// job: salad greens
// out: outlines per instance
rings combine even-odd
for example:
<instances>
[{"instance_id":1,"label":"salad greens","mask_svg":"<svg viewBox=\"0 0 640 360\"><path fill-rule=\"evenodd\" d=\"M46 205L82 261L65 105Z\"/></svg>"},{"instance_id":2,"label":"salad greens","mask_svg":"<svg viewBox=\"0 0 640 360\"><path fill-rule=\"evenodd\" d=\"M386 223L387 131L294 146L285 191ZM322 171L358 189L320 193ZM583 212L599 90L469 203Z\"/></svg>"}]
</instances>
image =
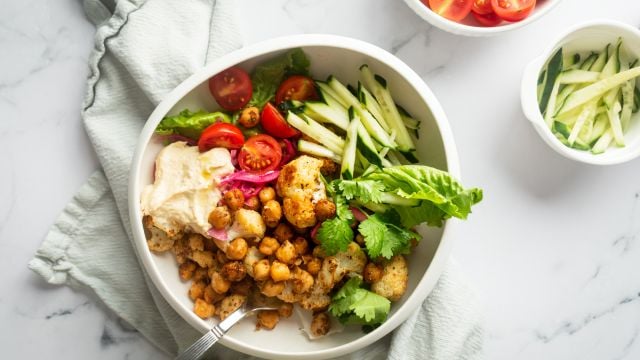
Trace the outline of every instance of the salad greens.
<instances>
[{"instance_id":1,"label":"salad greens","mask_svg":"<svg viewBox=\"0 0 640 360\"><path fill-rule=\"evenodd\" d=\"M196 140L198 140L202 132L210 125L216 122L220 122L231 123L231 118L227 114L220 112L209 113L204 111L192 112L187 109L185 109L175 116L170 116L166 117L160 122L155 131L158 135L181 135Z\"/></svg>"},{"instance_id":2,"label":"salad greens","mask_svg":"<svg viewBox=\"0 0 640 360\"><path fill-rule=\"evenodd\" d=\"M354 221L354 217L346 202L345 197L338 195L334 195L334 202L336 206L336 215L334 218L324 221L318 230L317 237L321 243L322 249L330 256L342 251L346 251L349 244L354 238L354 233L351 227Z\"/></svg>"},{"instance_id":3,"label":"salad greens","mask_svg":"<svg viewBox=\"0 0 640 360\"><path fill-rule=\"evenodd\" d=\"M378 325L385 321L388 315L390 308L390 301L384 297L363 288L362 287L362 281L360 277L351 277L333 297L328 311L337 318L341 323L345 324Z\"/></svg>"},{"instance_id":4,"label":"salad greens","mask_svg":"<svg viewBox=\"0 0 640 360\"><path fill-rule=\"evenodd\" d=\"M412 239L419 240L420 236L418 233L405 229L401 224L399 213L392 209L382 213L376 213L370 216L365 220L361 222L358 228L359 232L363 235L367 252L370 258L376 258L381 256L388 259L398 254L408 254L410 249Z\"/></svg>"},{"instance_id":5,"label":"salad greens","mask_svg":"<svg viewBox=\"0 0 640 360\"><path fill-rule=\"evenodd\" d=\"M261 108L275 96L275 92L282 81L287 77L293 75L308 75L308 71L310 63L305 54L301 49L297 48L291 50L280 56L269 60L257 66L251 75L251 80L253 88L253 95L248 105Z\"/></svg>"}]
</instances>

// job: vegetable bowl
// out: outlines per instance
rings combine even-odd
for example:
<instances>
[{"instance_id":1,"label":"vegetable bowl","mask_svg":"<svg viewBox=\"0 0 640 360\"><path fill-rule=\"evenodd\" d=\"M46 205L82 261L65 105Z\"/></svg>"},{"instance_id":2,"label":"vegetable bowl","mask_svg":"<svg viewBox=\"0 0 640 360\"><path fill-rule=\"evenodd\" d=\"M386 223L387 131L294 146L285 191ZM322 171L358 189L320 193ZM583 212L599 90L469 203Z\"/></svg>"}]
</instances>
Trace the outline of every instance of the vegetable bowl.
<instances>
[{"instance_id":1,"label":"vegetable bowl","mask_svg":"<svg viewBox=\"0 0 640 360\"><path fill-rule=\"evenodd\" d=\"M577 25L563 33L542 55L531 62L525 69L522 81L521 95L522 107L525 115L545 142L558 153L570 159L596 165L610 165L622 163L640 156L640 93L636 84L640 71L637 60L640 56L640 31L632 26L613 20L595 20Z\"/></svg>"},{"instance_id":2,"label":"vegetable bowl","mask_svg":"<svg viewBox=\"0 0 640 360\"><path fill-rule=\"evenodd\" d=\"M223 345L245 353L268 358L329 358L352 352L376 341L402 323L430 293L443 269L459 222L449 217L465 218L473 205L482 199L481 189L464 189L458 181L460 172L455 147L444 112L430 90L413 71L392 55L370 44L347 38L324 35L303 35L275 39L248 47L217 60L183 82L154 110L141 134L132 165L129 194L130 218L138 256L156 287L178 314L203 334L238 301L245 301L251 291L236 286L245 280L263 295L296 306L294 315L288 318L278 312L258 319L257 328L272 329L276 323L275 329L256 331L256 321L242 321L221 340ZM380 277L366 275L364 264L383 267L385 277L389 266L401 266L406 272L391 286L375 286ZM331 288L315 297L314 285L327 283L319 277L309 281L313 257L331 269ZM328 321L321 331L309 330L310 309ZM255 255L271 266L267 277L259 279L257 261L248 265ZM341 258L355 267L338 275L331 263L342 267ZM290 302L283 289L291 284L300 299ZM328 175L318 170L327 162L338 168ZM168 184L191 187L181 193L168 191ZM183 220L187 225L175 232L166 225ZM286 60L287 77L273 70ZM390 243L378 233L396 235L397 243ZM186 213L175 210L184 203L192 204ZM374 306L374 312L362 310L357 303ZM206 289L197 289L195 277L201 278ZM305 274L289 284L290 274ZM188 174L187 178L171 178L176 174ZM157 202L156 194L170 200ZM307 194L308 184L314 184L312 193ZM424 221L437 226L415 225ZM317 305L317 299L331 301Z\"/></svg>"},{"instance_id":3,"label":"vegetable bowl","mask_svg":"<svg viewBox=\"0 0 640 360\"><path fill-rule=\"evenodd\" d=\"M494 0L499 11L493 11L489 5L493 0L461 0L453 1L431 0L404 0L409 7L424 20L441 29L457 35L472 36L493 36L523 27L539 19L555 7L562 0Z\"/></svg>"}]
</instances>

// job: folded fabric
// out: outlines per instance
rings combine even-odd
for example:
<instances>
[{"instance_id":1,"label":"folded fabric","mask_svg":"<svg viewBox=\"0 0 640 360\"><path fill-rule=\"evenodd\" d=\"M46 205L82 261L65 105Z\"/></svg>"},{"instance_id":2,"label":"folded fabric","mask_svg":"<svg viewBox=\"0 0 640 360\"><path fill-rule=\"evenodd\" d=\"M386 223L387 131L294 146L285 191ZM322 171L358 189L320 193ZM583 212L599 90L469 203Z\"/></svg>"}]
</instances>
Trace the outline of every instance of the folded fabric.
<instances>
[{"instance_id":1,"label":"folded fabric","mask_svg":"<svg viewBox=\"0 0 640 360\"><path fill-rule=\"evenodd\" d=\"M241 40L233 16L233 0L83 0L87 16L97 27L94 50L90 58L90 75L82 114L87 132L103 169L93 174L56 221L29 266L50 283L67 285L95 293L108 307L166 353L174 354L188 346L200 335L173 310L157 291L139 263L132 244L127 205L127 189L130 164L138 136L148 116L163 97L183 80L209 62L241 46ZM442 277L434 291L421 308L393 334L367 348L344 358L437 359L477 359L481 352L483 331L469 291L452 264ZM251 358L220 346L215 346L209 353L209 358Z\"/></svg>"}]
</instances>

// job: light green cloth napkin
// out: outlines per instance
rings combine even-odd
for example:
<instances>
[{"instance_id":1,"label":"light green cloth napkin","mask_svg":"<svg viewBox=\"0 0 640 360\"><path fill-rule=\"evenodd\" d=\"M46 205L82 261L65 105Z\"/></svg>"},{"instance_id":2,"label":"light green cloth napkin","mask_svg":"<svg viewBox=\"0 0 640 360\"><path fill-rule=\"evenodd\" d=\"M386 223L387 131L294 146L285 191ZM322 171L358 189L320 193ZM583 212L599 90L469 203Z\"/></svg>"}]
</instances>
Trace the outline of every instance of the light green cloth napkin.
<instances>
[{"instance_id":1,"label":"light green cloth napkin","mask_svg":"<svg viewBox=\"0 0 640 360\"><path fill-rule=\"evenodd\" d=\"M59 217L28 266L51 284L63 284L93 292L114 312L137 329L156 346L171 355L190 345L199 335L165 301L153 285L139 264L132 245L127 206L127 189L129 169L138 135L150 113L166 94L186 78L212 60L241 46L240 37L234 21L233 0L84 0L86 14L97 26L94 50L90 59L90 73L83 113L86 129L103 169L92 175ZM433 359L476 359L481 355L483 333L478 314L470 300L472 295L459 276L454 266L450 266L429 298L418 311L390 336L348 358ZM209 353L209 358L242 359L249 357L217 345Z\"/></svg>"}]
</instances>

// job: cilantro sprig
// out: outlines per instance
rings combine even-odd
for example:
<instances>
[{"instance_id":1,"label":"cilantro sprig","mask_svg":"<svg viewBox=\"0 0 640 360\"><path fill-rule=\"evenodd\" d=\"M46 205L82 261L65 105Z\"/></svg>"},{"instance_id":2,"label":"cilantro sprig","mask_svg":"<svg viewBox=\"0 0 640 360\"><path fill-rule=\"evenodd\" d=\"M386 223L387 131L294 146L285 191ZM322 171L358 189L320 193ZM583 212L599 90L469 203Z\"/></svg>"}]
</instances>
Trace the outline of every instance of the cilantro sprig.
<instances>
[{"instance_id":1,"label":"cilantro sprig","mask_svg":"<svg viewBox=\"0 0 640 360\"><path fill-rule=\"evenodd\" d=\"M336 215L334 218L324 221L318 230L317 237L324 252L329 256L334 255L339 252L346 251L348 246L354 240L354 233L351 227L354 220L353 215L346 202L344 196L335 194L334 199L336 207Z\"/></svg>"},{"instance_id":2,"label":"cilantro sprig","mask_svg":"<svg viewBox=\"0 0 640 360\"><path fill-rule=\"evenodd\" d=\"M374 293L361 287L362 281L360 277L351 277L334 296L328 311L337 318L342 324L356 324L372 326L378 325L385 321L388 315L390 308L390 301L382 296Z\"/></svg>"}]
</instances>

